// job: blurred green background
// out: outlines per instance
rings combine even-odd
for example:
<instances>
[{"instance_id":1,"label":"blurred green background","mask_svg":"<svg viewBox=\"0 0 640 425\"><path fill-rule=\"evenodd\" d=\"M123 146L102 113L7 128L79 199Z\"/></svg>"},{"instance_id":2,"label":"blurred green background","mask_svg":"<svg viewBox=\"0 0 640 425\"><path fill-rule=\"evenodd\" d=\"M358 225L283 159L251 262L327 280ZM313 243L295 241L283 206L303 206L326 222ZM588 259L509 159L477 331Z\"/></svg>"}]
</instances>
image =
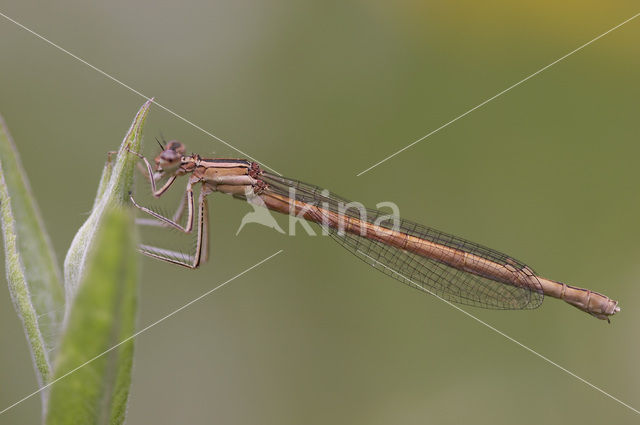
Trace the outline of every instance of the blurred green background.
<instances>
[{"instance_id":1,"label":"blurred green background","mask_svg":"<svg viewBox=\"0 0 640 425\"><path fill-rule=\"evenodd\" d=\"M509 2L317 1L74 2L4 2L1 11L286 175L319 185L372 206L384 200L397 203L403 216L509 253L533 266L541 275L599 291L619 300L623 311L608 325L551 298L539 310L508 312L467 308L473 314L634 407L640 408L639 340L640 298L638 163L640 152L640 17L359 178L357 173L637 13L638 2L546 1ZM289 237L253 223L235 237L242 216L252 208L219 194L211 198L212 257L199 271L190 271L145 258L138 326L144 327L280 249L285 252L138 337L127 424L367 424L638 423L637 414L436 299L421 294L368 267L326 237ZM107 151L117 148L143 99L0 17L0 108L14 137L61 262L73 236L90 209ZM34 391L37 386L23 332L6 289L0 289L0 409ZM155 106L146 125L146 155L158 152L153 137L179 138L192 150L206 156L242 156ZM0 416L0 424L38 423L41 401L34 397ZM143 231L143 237L170 246L191 243L173 232L158 235ZM180 192L176 187L168 199L139 198L171 211Z\"/></svg>"}]
</instances>

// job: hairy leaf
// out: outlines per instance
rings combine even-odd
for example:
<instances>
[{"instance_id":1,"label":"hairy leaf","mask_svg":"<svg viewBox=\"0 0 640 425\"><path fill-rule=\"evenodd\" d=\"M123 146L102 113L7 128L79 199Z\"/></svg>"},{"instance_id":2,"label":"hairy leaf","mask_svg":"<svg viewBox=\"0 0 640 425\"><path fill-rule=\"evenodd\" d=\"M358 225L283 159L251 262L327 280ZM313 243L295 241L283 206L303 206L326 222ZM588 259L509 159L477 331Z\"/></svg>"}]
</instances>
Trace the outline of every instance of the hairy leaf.
<instances>
[{"instance_id":1,"label":"hairy leaf","mask_svg":"<svg viewBox=\"0 0 640 425\"><path fill-rule=\"evenodd\" d=\"M133 339L126 339L134 333L136 310L138 271L138 254L136 248L136 231L131 211L121 206L110 206L103 212L98 233L84 267L84 273L68 315L65 330L55 362L54 373L55 384L51 386L46 423L63 425L76 424L119 424L123 422L130 385L133 350Z\"/></svg>"},{"instance_id":2,"label":"hairy leaf","mask_svg":"<svg viewBox=\"0 0 640 425\"><path fill-rule=\"evenodd\" d=\"M47 382L50 376L49 356L59 335L64 301L60 270L36 203L31 192L26 174L21 164L18 152L4 122L0 116L0 211L4 241L7 278L14 306L23 323L37 373L38 381L41 385Z\"/></svg>"},{"instance_id":3,"label":"hairy leaf","mask_svg":"<svg viewBox=\"0 0 640 425\"><path fill-rule=\"evenodd\" d=\"M86 258L88 254L97 230L103 218L105 211L113 205L122 205L128 200L128 196L133 184L134 167L139 158L126 150L138 152L141 144L141 133L145 119L152 101L150 100L144 104L138 112L118 151L117 156L113 162L108 162L103 173L96 198L94 202L94 207L89 217L81 227L75 236L65 259L64 265L65 291L67 306L65 314L65 322L69 313L69 309L85 270Z\"/></svg>"}]
</instances>

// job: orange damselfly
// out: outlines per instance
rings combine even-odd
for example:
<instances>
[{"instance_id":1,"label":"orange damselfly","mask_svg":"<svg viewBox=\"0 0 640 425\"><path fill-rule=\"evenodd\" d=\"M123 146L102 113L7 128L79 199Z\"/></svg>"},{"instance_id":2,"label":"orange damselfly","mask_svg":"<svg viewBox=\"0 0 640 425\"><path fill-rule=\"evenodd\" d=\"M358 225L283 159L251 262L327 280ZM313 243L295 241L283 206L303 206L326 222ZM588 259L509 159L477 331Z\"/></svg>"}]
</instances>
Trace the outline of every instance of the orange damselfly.
<instances>
[{"instance_id":1,"label":"orange damselfly","mask_svg":"<svg viewBox=\"0 0 640 425\"><path fill-rule=\"evenodd\" d=\"M131 200L136 207L155 218L160 223L190 234L195 228L197 235L195 253L185 256L178 252L142 244L139 249L145 255L190 268L197 268L208 256L208 212L207 195L214 192L226 193L242 199L257 200L268 209L297 216L319 224L340 244L373 267L411 286L458 303L492 309L533 309L541 304L545 295L560 299L600 319L605 319L621 310L617 302L600 293L554 281L537 275L530 267L512 257L481 245L398 217L393 217L376 210L349 207L350 202L319 187L275 175L264 170L255 162L236 159L217 159L201 158L198 154L186 155L184 145L177 141L169 141L156 158L154 167L141 155L136 153L145 163L153 195L160 198L179 176L189 175L185 195L177 213L170 219ZM199 184L201 188L196 210L193 188ZM186 207L187 216L185 226L179 223ZM166 182L158 189L155 183L166 178Z\"/></svg>"}]
</instances>

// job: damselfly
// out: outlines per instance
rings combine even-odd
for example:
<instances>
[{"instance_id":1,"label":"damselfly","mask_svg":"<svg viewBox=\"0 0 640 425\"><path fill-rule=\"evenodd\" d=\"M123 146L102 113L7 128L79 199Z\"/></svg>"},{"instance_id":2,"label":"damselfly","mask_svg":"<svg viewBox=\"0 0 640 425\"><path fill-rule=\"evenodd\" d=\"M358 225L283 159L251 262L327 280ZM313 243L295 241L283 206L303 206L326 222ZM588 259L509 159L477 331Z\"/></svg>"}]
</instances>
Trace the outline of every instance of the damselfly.
<instances>
[{"instance_id":1,"label":"damselfly","mask_svg":"<svg viewBox=\"0 0 640 425\"><path fill-rule=\"evenodd\" d=\"M617 302L597 292L568 285L538 276L531 268L507 255L486 247L434 229L375 210L349 207L349 201L313 185L275 175L264 170L256 162L234 159L215 159L201 158L198 154L186 155L184 145L177 141L169 141L156 158L154 168L142 155L135 153L144 161L154 198L163 195L180 175L189 175L185 195L175 215L170 219L131 200L136 207L155 218L160 223L190 234L196 228L197 240L194 254L190 255L147 245L140 245L140 252L151 257L190 268L196 268L208 258L208 216L207 195L213 192L221 192L262 205L271 210L286 214L291 214L319 224L340 244L373 267L411 286L436 295L453 302L492 309L531 309L540 306L545 295L560 299L600 319L605 319L621 310ZM195 206L193 187L201 184L197 210ZM166 178L166 182L158 190L155 183ZM186 208L185 226L179 224Z\"/></svg>"}]
</instances>

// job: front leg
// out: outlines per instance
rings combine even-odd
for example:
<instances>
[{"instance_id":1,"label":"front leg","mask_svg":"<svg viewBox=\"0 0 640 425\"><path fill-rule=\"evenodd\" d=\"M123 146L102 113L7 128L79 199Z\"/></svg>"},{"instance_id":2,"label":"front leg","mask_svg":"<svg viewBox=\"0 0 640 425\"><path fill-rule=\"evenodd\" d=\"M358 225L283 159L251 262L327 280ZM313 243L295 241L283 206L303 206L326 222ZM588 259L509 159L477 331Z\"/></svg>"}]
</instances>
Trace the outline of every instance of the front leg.
<instances>
[{"instance_id":1,"label":"front leg","mask_svg":"<svg viewBox=\"0 0 640 425\"><path fill-rule=\"evenodd\" d=\"M148 175L147 179L150 181L152 193L155 198L159 197L166 192L166 191L175 181L177 176L173 175L167 181L160 189L156 190L156 178L155 180L152 167L146 158L142 155L127 148L127 151L137 156L144 161L147 169Z\"/></svg>"},{"instance_id":2,"label":"front leg","mask_svg":"<svg viewBox=\"0 0 640 425\"><path fill-rule=\"evenodd\" d=\"M186 226L184 227L179 224L176 220L168 218L146 207L138 205L131 195L130 199L135 207L159 220L159 221L177 229L185 233L189 233L193 230L194 214L194 202L192 185L200 180L192 177L187 184L186 192L187 218Z\"/></svg>"},{"instance_id":3,"label":"front leg","mask_svg":"<svg viewBox=\"0 0 640 425\"><path fill-rule=\"evenodd\" d=\"M172 218L172 221L179 223L184 215L188 199L186 190L181 200L179 205ZM136 224L145 226L162 227L167 227L169 226L166 222L151 218L136 218Z\"/></svg>"},{"instance_id":4,"label":"front leg","mask_svg":"<svg viewBox=\"0 0 640 425\"><path fill-rule=\"evenodd\" d=\"M208 259L209 248L208 211L207 196L210 192L207 187L203 187L200 193L199 198L196 245L195 252L190 255L175 251L147 245L140 245L140 252L150 257L155 258L170 263L179 265L193 269L197 268Z\"/></svg>"}]
</instances>

